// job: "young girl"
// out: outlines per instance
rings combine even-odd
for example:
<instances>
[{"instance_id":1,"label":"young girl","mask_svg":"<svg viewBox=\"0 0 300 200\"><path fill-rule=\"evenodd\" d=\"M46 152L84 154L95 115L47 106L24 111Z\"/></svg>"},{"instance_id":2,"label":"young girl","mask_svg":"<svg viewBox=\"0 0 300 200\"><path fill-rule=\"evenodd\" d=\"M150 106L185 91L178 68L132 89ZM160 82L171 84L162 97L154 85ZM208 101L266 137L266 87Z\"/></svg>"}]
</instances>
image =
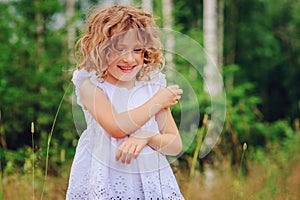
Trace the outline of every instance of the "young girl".
<instances>
[{"instance_id":1,"label":"young girl","mask_svg":"<svg viewBox=\"0 0 300 200\"><path fill-rule=\"evenodd\" d=\"M182 146L180 135L170 111L169 107L177 104L183 91L177 85L173 85L166 88L165 76L160 72L160 67L164 61L161 51L155 23L152 16L129 6L115 6L102 10L96 10L88 17L88 30L79 40L76 46L80 47L81 61L73 75L73 80L78 103L83 109L87 123L87 127L80 137L71 171L67 195L67 199L140 199L183 199L171 168L165 155L176 155L180 153Z\"/></svg>"}]
</instances>

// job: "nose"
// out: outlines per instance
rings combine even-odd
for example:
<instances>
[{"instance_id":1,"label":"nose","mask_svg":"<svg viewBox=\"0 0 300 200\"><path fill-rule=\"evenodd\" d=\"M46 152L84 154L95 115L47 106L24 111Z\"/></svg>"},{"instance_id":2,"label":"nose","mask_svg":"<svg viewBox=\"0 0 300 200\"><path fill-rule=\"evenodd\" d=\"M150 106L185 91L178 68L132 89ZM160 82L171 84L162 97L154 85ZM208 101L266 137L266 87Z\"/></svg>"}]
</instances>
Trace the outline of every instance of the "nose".
<instances>
[{"instance_id":1,"label":"nose","mask_svg":"<svg viewBox=\"0 0 300 200\"><path fill-rule=\"evenodd\" d=\"M123 61L129 63L134 62L135 59L133 51L131 51L127 52L124 56L123 54Z\"/></svg>"}]
</instances>

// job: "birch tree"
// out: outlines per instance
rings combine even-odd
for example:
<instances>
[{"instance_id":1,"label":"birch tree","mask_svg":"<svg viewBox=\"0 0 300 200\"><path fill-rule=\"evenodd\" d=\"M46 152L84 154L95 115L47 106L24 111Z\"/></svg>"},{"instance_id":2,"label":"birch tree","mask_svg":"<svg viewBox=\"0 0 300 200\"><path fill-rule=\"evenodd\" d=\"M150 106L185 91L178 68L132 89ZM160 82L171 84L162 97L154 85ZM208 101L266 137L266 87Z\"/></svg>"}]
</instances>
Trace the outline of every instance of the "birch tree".
<instances>
[{"instance_id":1,"label":"birch tree","mask_svg":"<svg viewBox=\"0 0 300 200\"><path fill-rule=\"evenodd\" d=\"M36 9L38 10L35 14L35 21L36 25L35 29L36 37L36 64L38 68L38 70L42 70L41 62L40 58L41 60L42 43L42 35L44 30L43 29L42 15L40 11L40 10ZM35 4L38 8L41 4L40 0L35 0Z\"/></svg>"},{"instance_id":2,"label":"birch tree","mask_svg":"<svg viewBox=\"0 0 300 200\"><path fill-rule=\"evenodd\" d=\"M222 131L225 119L226 103L226 98L225 94L223 90L223 84L221 72L222 56L217 54L224 52L219 48L223 48L223 28L218 28L218 2L223 0L203 0L203 13L204 49L206 53L206 64L203 69L204 83L204 89L209 95L211 99L211 106L209 109L210 119L207 123L207 134L204 139L200 154L205 155L212 149L217 142L218 138ZM222 20L219 24L219 26L222 26ZM219 19L223 20L223 18L219 16ZM219 5L222 6L223 4L219 2Z\"/></svg>"},{"instance_id":3,"label":"birch tree","mask_svg":"<svg viewBox=\"0 0 300 200\"><path fill-rule=\"evenodd\" d=\"M222 0L218 0L217 7L217 39L218 37L217 47L218 51L217 49L218 58L217 65L220 70L222 69L223 63L223 47L224 29L224 1Z\"/></svg>"},{"instance_id":4,"label":"birch tree","mask_svg":"<svg viewBox=\"0 0 300 200\"><path fill-rule=\"evenodd\" d=\"M99 0L100 5L104 7L109 7L117 4L128 5L132 2L129 0Z\"/></svg>"},{"instance_id":5,"label":"birch tree","mask_svg":"<svg viewBox=\"0 0 300 200\"><path fill-rule=\"evenodd\" d=\"M147 13L153 13L153 9L152 0L142 0L142 10Z\"/></svg>"},{"instance_id":6,"label":"birch tree","mask_svg":"<svg viewBox=\"0 0 300 200\"><path fill-rule=\"evenodd\" d=\"M217 0L204 0L204 14L203 18L204 32L204 48L207 54L206 64L204 68L205 91L209 93L210 95L214 96L222 93L222 82L218 81L219 80L216 76L221 75L219 74L220 68L218 58L218 46L220 49L223 45L218 45L218 35L217 4Z\"/></svg>"},{"instance_id":7,"label":"birch tree","mask_svg":"<svg viewBox=\"0 0 300 200\"><path fill-rule=\"evenodd\" d=\"M164 0L162 1L163 15L163 20L164 28L168 30L171 30L173 26L173 21L172 12L173 8L172 1L170 0ZM174 69L173 56L173 51L175 43L174 38L172 34L168 34L166 37L165 46L165 51L166 49L165 56L166 62L169 68ZM166 33L168 32L170 31L166 31Z\"/></svg>"},{"instance_id":8,"label":"birch tree","mask_svg":"<svg viewBox=\"0 0 300 200\"><path fill-rule=\"evenodd\" d=\"M75 11L75 0L67 0L66 3L66 18L71 22L68 24L67 31L67 42L68 50L71 50L73 48L74 43L76 35L76 28L74 23L72 23L71 19L74 15ZM70 53L69 54L69 60L71 64L73 60L73 59L72 55L74 54ZM69 51L71 52L73 51Z\"/></svg>"}]
</instances>

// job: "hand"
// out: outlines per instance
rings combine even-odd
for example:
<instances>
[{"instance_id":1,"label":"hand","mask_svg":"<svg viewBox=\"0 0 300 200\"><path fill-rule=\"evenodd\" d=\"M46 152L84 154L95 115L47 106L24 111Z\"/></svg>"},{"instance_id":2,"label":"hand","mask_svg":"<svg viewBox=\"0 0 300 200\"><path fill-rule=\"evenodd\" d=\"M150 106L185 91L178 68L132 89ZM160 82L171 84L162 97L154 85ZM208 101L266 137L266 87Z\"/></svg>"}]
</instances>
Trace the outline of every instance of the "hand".
<instances>
[{"instance_id":1,"label":"hand","mask_svg":"<svg viewBox=\"0 0 300 200\"><path fill-rule=\"evenodd\" d=\"M164 108L170 107L176 105L181 97L182 93L183 95L183 90L177 85L171 85L166 88L162 88L157 92L153 98L156 98L156 100L158 103L160 105Z\"/></svg>"},{"instance_id":2,"label":"hand","mask_svg":"<svg viewBox=\"0 0 300 200\"><path fill-rule=\"evenodd\" d=\"M142 131L132 136L131 136L122 143L119 147L115 157L118 162L119 159L123 163L131 164L130 163L132 159L133 158L137 158L137 157L141 151L147 144L150 137L147 137Z\"/></svg>"}]
</instances>

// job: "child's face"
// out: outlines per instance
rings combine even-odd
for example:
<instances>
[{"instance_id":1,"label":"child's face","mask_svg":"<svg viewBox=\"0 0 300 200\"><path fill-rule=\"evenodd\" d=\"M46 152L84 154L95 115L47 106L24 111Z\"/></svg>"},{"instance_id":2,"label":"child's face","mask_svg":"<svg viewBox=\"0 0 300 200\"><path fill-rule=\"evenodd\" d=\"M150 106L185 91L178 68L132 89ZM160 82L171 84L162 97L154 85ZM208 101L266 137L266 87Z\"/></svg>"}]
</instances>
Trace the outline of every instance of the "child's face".
<instances>
[{"instance_id":1,"label":"child's face","mask_svg":"<svg viewBox=\"0 0 300 200\"><path fill-rule=\"evenodd\" d=\"M141 70L144 60L143 54L144 48L142 44L139 41L135 33L133 32L129 32L124 35L124 37L120 38L115 46L116 51L111 53L109 57L109 66L107 70L107 80L114 81L116 84L118 81L125 82L130 81L134 82L136 78L137 73Z\"/></svg>"}]
</instances>

